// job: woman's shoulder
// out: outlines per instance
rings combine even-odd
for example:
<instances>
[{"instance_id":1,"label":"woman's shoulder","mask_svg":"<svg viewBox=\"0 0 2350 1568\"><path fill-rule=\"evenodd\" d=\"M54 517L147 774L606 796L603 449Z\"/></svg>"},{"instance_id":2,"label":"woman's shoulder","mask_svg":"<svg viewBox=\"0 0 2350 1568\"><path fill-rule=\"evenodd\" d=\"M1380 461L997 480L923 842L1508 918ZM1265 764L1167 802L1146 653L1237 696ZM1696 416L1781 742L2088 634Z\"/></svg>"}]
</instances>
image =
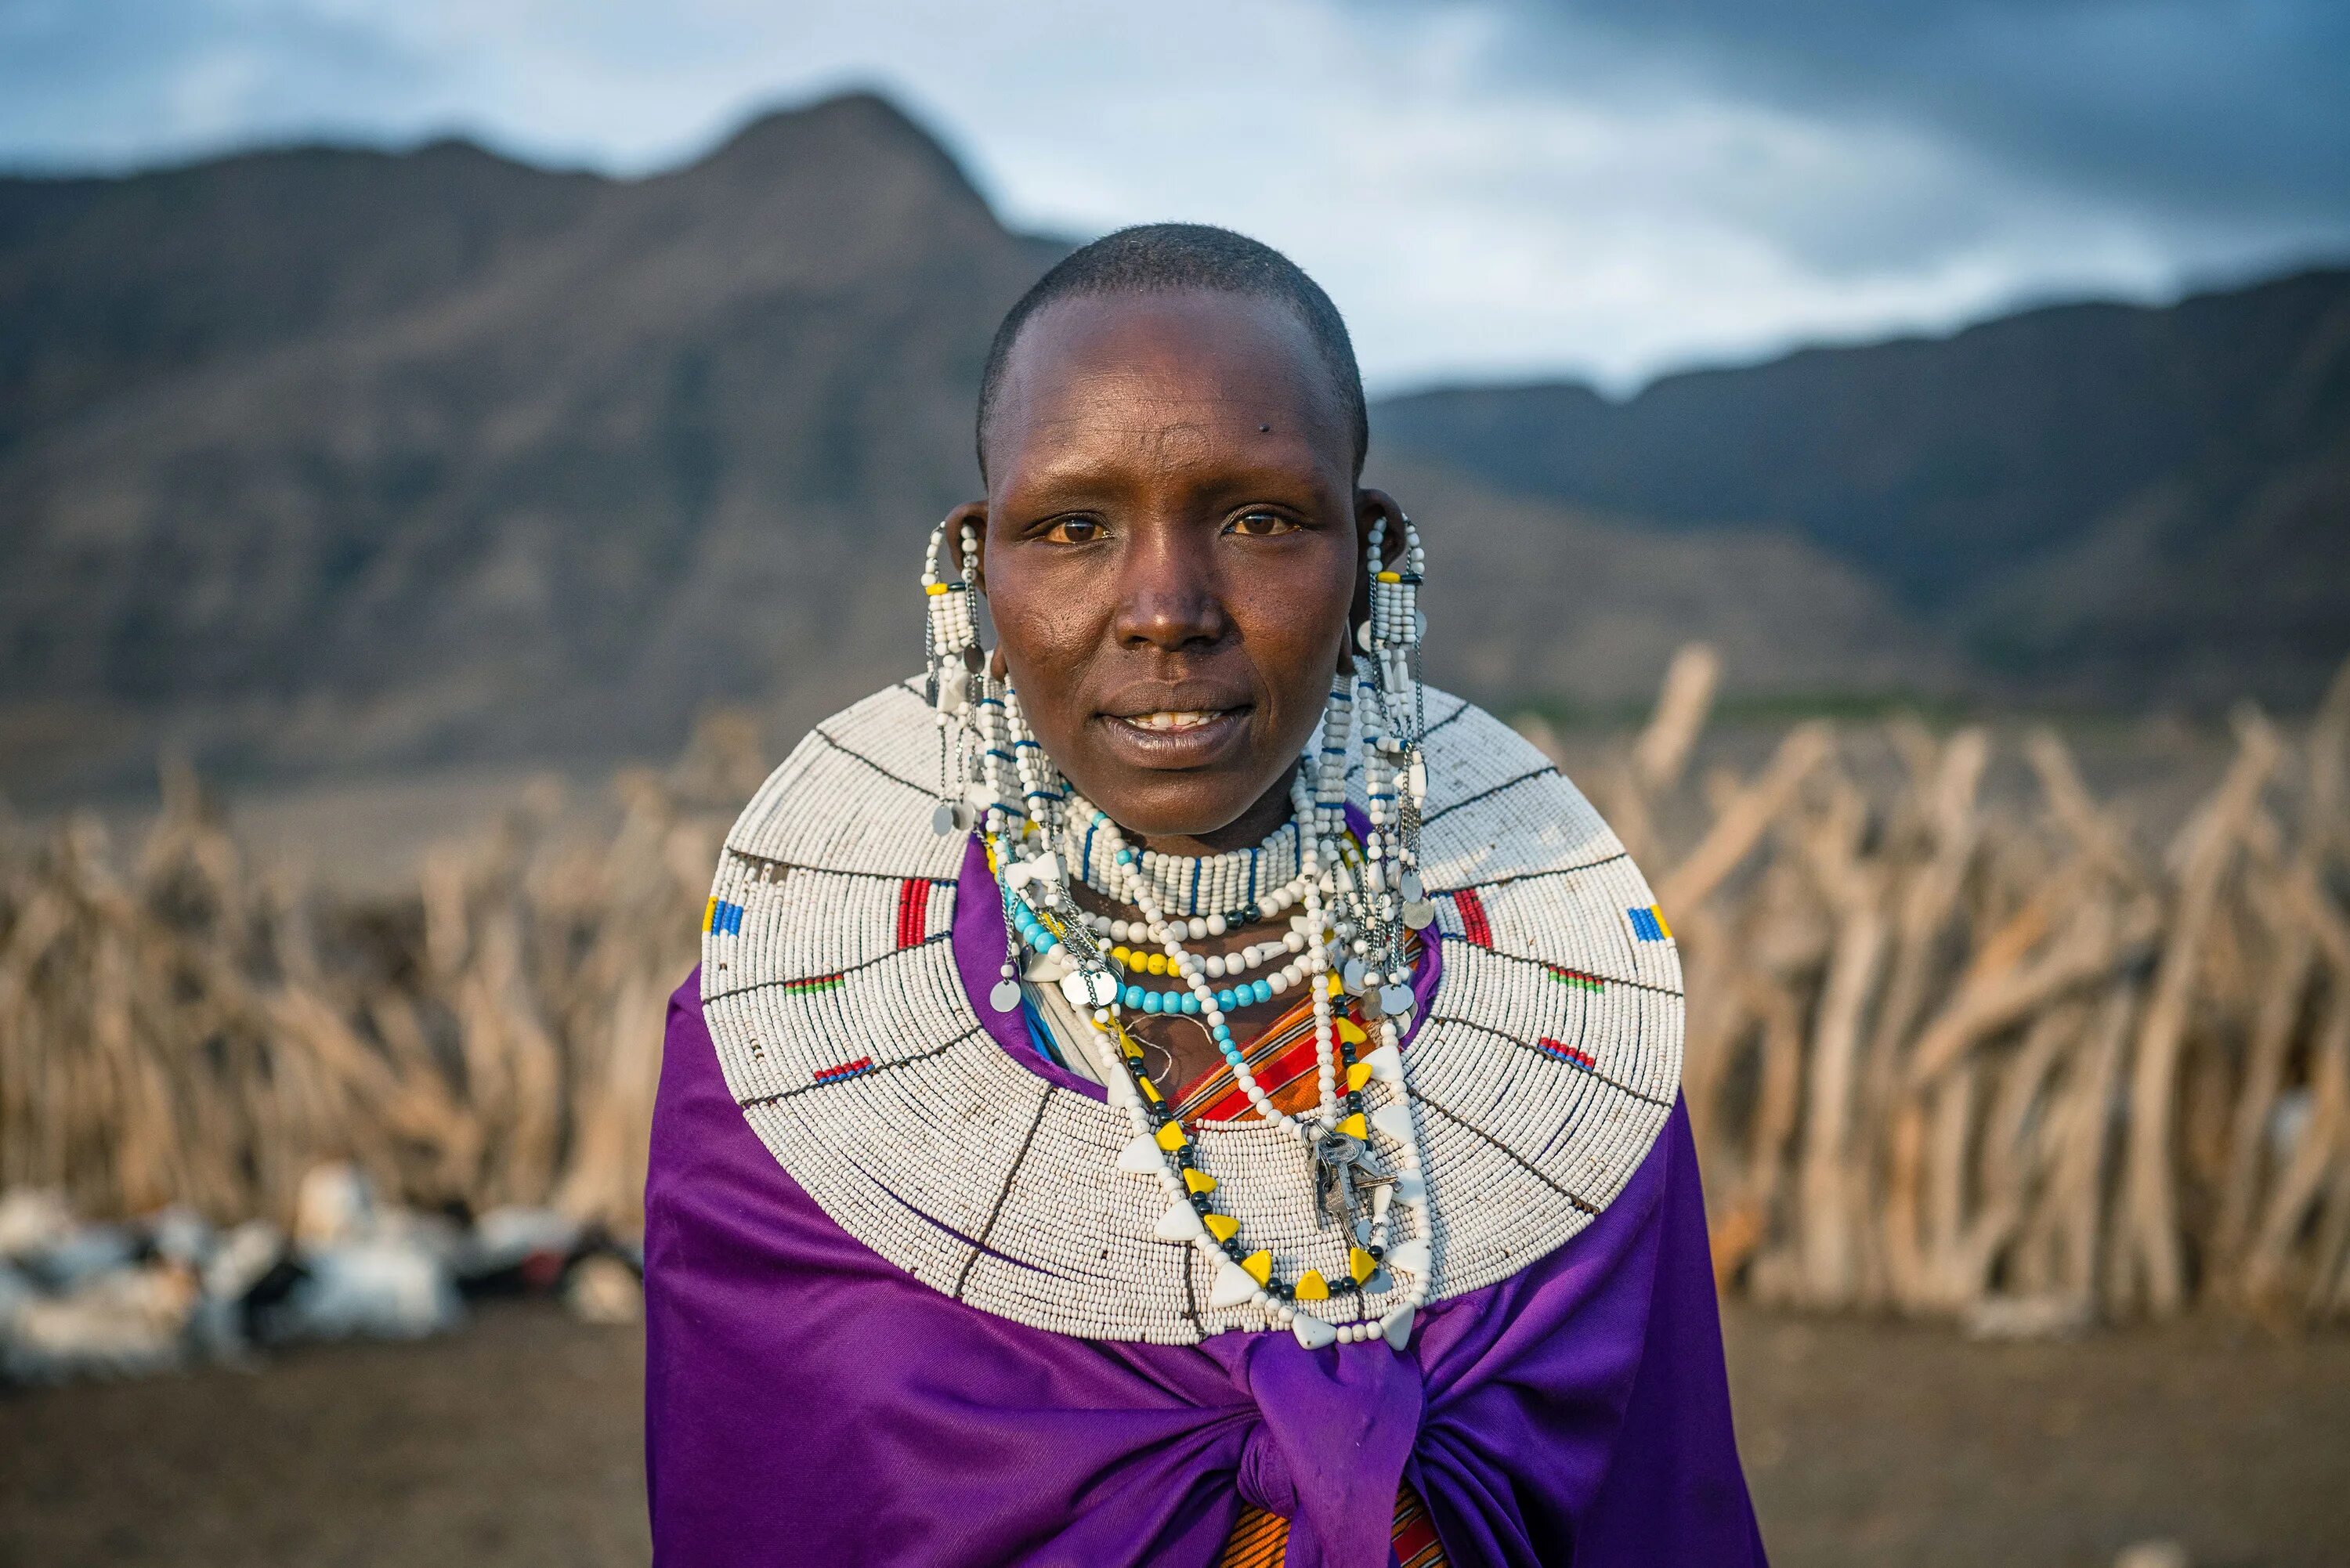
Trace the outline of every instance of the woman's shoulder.
<instances>
[{"instance_id":1,"label":"woman's shoulder","mask_svg":"<svg viewBox=\"0 0 2350 1568\"><path fill-rule=\"evenodd\" d=\"M891 684L814 725L753 795L725 839L725 856L773 866L813 868L854 875L952 877L962 852L961 836L933 830L940 768L938 729L917 679Z\"/></svg>"}]
</instances>

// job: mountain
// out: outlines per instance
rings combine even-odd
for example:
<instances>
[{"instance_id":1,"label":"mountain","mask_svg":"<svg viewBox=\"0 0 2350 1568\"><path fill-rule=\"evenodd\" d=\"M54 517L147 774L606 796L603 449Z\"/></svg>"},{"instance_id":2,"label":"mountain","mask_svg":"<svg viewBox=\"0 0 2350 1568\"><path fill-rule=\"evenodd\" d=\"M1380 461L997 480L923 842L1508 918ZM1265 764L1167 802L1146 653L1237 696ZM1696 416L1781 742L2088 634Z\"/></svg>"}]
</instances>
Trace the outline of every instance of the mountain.
<instances>
[{"instance_id":1,"label":"mountain","mask_svg":"<svg viewBox=\"0 0 2350 1568\"><path fill-rule=\"evenodd\" d=\"M1816 697L1825 694L1950 694L1966 686L1964 663L1916 626L1887 590L1856 570L1786 532L1737 527L1665 531L1633 521L1496 493L1453 471L1376 453L1366 479L1390 492L1422 527L1431 556L1423 601L1431 625L1428 659L1430 679L1499 704L1547 703L1623 709L1647 703L1676 647L1700 636L1721 650L1726 690L1742 696Z\"/></svg>"},{"instance_id":2,"label":"mountain","mask_svg":"<svg viewBox=\"0 0 2350 1568\"><path fill-rule=\"evenodd\" d=\"M232 763L667 745L700 701L764 697L811 715L909 663L920 623L899 610L927 524L966 492L972 396L993 323L1057 249L1005 231L938 144L880 99L856 96L761 120L693 166L637 182L542 172L447 144L403 155L323 151L270 154L115 182L13 182L0 192L0 320L13 321L0 479L0 700L89 716L93 733L175 731Z\"/></svg>"},{"instance_id":3,"label":"mountain","mask_svg":"<svg viewBox=\"0 0 2350 1568\"><path fill-rule=\"evenodd\" d=\"M1384 450L1453 468L1515 493L1637 516L1670 530L1737 524L1793 531L1894 592L1911 612L2018 688L2113 700L2223 701L2248 691L2281 701L2305 701L2350 647L2350 270L2330 268L2158 308L2089 303L2030 310L1941 337L1800 351L1761 366L1669 375L1620 403L1575 384L1445 389L1381 402L1374 416Z\"/></svg>"},{"instance_id":4,"label":"mountain","mask_svg":"<svg viewBox=\"0 0 2350 1568\"><path fill-rule=\"evenodd\" d=\"M691 166L637 182L536 170L453 141L400 154L321 148L265 152L117 179L0 180L0 781L55 788L143 771L159 739L230 768L369 767L450 758L603 757L673 745L696 708L717 700L761 703L785 734L915 664L920 621L910 589L931 522L977 488L970 422L983 355L1000 314L1064 247L1005 230L941 146L882 99L855 95L761 119ZM1725 531L1690 541L1538 503L1493 501L1456 475L1439 475L1414 504L1449 564L1431 604L1458 603L1461 630L1434 672L1497 700L1535 691L1617 701L1648 689L1673 639L1711 630L1744 649L1743 684L1815 687L1860 657L1913 684L1949 671L1858 576L1803 543ZM1529 557L1607 599L1565 618ZM1833 605L1775 639L1772 608Z\"/></svg>"},{"instance_id":5,"label":"mountain","mask_svg":"<svg viewBox=\"0 0 2350 1568\"><path fill-rule=\"evenodd\" d=\"M917 662L919 548L933 520L977 489L970 422L984 349L1002 312L1066 245L1006 229L939 142L881 99L856 94L762 118L698 161L641 180L536 168L453 140L399 153L317 147L265 151L113 178L0 178L0 785L46 797L144 774L162 741L230 770L371 769L453 759L600 761L670 748L709 702L756 703L781 738ZM1951 691L1976 681L1984 622L2011 629L2010 667L2100 691L2292 675L2338 623L2339 575L2273 576L2274 560L2339 536L2342 275L2321 275L2162 313L2097 309L1993 324L1952 340L1798 356L1775 367L1671 379L1624 406L1575 388L1449 391L1380 404L1371 472L1410 505L1432 547L1430 676L1493 702L1637 701L1686 637L1721 642L1733 692ZM2270 638L2208 636L2227 612Z\"/></svg>"},{"instance_id":6,"label":"mountain","mask_svg":"<svg viewBox=\"0 0 2350 1568\"><path fill-rule=\"evenodd\" d=\"M547 173L457 141L437 142L403 156L326 147L267 151L118 179L0 180L0 453L118 395L225 359L390 317L480 277L521 249L576 222L609 187L593 175Z\"/></svg>"}]
</instances>

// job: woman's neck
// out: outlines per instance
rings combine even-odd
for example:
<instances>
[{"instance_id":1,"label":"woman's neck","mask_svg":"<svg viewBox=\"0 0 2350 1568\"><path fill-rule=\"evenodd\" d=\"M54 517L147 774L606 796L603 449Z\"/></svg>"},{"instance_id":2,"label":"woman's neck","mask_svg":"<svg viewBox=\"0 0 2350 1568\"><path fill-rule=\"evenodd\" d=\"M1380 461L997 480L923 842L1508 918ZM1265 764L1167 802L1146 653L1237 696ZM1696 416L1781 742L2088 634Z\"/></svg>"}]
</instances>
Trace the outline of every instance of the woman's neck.
<instances>
[{"instance_id":1,"label":"woman's neck","mask_svg":"<svg viewBox=\"0 0 2350 1568\"><path fill-rule=\"evenodd\" d=\"M1289 794L1299 765L1294 763L1254 805L1225 826L1199 836L1128 836L1146 849L1165 855L1197 857L1254 847L1271 836L1295 815Z\"/></svg>"}]
</instances>

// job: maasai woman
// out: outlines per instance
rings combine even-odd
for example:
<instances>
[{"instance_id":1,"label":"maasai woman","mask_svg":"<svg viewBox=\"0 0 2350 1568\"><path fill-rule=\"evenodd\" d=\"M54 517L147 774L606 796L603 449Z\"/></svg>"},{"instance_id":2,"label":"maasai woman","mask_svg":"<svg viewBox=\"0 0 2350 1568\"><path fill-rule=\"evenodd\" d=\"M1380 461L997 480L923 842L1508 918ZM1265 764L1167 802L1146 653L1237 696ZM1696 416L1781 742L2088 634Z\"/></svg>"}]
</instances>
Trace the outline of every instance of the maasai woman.
<instances>
[{"instance_id":1,"label":"maasai woman","mask_svg":"<svg viewBox=\"0 0 2350 1568\"><path fill-rule=\"evenodd\" d=\"M1126 231L1075 253L1012 310L986 366L977 433L987 497L948 516L920 568L929 668L817 726L754 797L728 838L706 917L703 964L673 1001L648 1189L648 1449L653 1536L661 1564L1747 1564L1762 1561L1731 1429L1698 1176L1677 1088L1683 1006L1672 936L1638 870L1574 786L1501 722L1419 680L1419 583L1442 565L1391 497L1358 484L1367 431L1352 347L1328 297L1276 252L1222 230L1168 225Z\"/></svg>"}]
</instances>

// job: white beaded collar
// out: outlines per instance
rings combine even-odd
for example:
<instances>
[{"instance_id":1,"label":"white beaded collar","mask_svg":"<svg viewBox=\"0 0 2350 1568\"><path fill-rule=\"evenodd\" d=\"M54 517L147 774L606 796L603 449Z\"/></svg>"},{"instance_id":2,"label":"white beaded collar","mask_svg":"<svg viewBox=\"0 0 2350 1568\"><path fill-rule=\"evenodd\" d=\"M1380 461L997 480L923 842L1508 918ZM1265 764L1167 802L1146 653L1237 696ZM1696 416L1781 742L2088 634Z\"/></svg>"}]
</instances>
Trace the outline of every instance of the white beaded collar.
<instances>
[{"instance_id":1,"label":"white beaded collar","mask_svg":"<svg viewBox=\"0 0 2350 1568\"><path fill-rule=\"evenodd\" d=\"M702 1005L729 1088L765 1146L828 1215L858 1241L937 1290L999 1316L1080 1337L1180 1344L1264 1323L1253 1308L1210 1308L1209 1265L1192 1247L1154 1238L1166 1199L1158 1184L1115 1168L1132 1133L1121 1113L1028 1070L988 1035L962 985L949 938L965 840L932 832L937 733L918 686L892 686L818 725L760 788L727 837L704 923ZM1430 688L1422 867L1443 941L1438 991L1403 1056L1419 1121L1430 1203L1434 1301L1505 1279L1577 1234L1622 1189L1663 1127L1678 1091L1684 1017L1679 958L1644 878L1581 794L1523 739L1474 705ZM1244 1228L1289 1268L1344 1266L1345 1240L1320 1226L1295 1141L1259 1123L1200 1124L1203 1164L1241 1174L1227 1188Z\"/></svg>"}]
</instances>

